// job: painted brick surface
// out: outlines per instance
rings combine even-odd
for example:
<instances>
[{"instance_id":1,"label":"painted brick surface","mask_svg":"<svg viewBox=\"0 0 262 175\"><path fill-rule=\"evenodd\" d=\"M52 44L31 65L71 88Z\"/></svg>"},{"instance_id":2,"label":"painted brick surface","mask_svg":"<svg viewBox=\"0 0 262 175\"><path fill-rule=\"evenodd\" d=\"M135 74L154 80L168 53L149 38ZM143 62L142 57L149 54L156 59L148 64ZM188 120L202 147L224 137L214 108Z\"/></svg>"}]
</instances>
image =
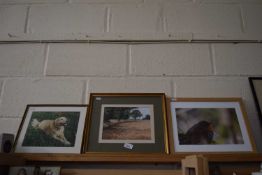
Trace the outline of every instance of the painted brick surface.
<instances>
[{"instance_id":1,"label":"painted brick surface","mask_svg":"<svg viewBox=\"0 0 262 175\"><path fill-rule=\"evenodd\" d=\"M9 45L0 45L0 76L38 76L43 75L44 63L44 44L11 44Z\"/></svg>"},{"instance_id":2,"label":"painted brick surface","mask_svg":"<svg viewBox=\"0 0 262 175\"><path fill-rule=\"evenodd\" d=\"M208 75L212 74L211 57L210 59L209 48L207 44L163 44L157 45L136 45L132 46L131 51L131 70L132 74L139 75Z\"/></svg>"},{"instance_id":3,"label":"painted brick surface","mask_svg":"<svg viewBox=\"0 0 262 175\"><path fill-rule=\"evenodd\" d=\"M182 1L182 3L186 2L189 3L187 2L192 3L193 3L193 0L149 0L144 0L145 3L150 3L155 2L159 3L170 2L176 2L181 3ZM198 1L196 0L194 0L194 1Z\"/></svg>"},{"instance_id":4,"label":"painted brick surface","mask_svg":"<svg viewBox=\"0 0 262 175\"><path fill-rule=\"evenodd\" d=\"M95 93L97 92L112 93L116 93L121 92L126 93L130 92L131 93L165 93L170 96L171 94L171 80L167 78L100 78L98 79L91 79L89 83L90 83L89 88L89 92Z\"/></svg>"},{"instance_id":5,"label":"painted brick surface","mask_svg":"<svg viewBox=\"0 0 262 175\"><path fill-rule=\"evenodd\" d=\"M259 19L262 19L262 4L256 4L252 5L244 4L246 5L242 5L244 15L245 15L244 17L246 25L246 32L253 35L260 36L261 38L262 34L262 20Z\"/></svg>"},{"instance_id":6,"label":"painted brick surface","mask_svg":"<svg viewBox=\"0 0 262 175\"><path fill-rule=\"evenodd\" d=\"M105 7L101 5L94 5L74 4L70 4L60 5L54 4L56 5L44 5L32 6L30 11L29 18L30 21L29 26L29 32L36 33L46 33L51 35L54 34L59 34L64 33L68 34L75 33L101 33L104 31L104 27Z\"/></svg>"},{"instance_id":7,"label":"painted brick surface","mask_svg":"<svg viewBox=\"0 0 262 175\"><path fill-rule=\"evenodd\" d=\"M26 3L26 4L41 3L63 3L68 1L66 0L0 0L0 3L7 4L22 4Z\"/></svg>"},{"instance_id":8,"label":"painted brick surface","mask_svg":"<svg viewBox=\"0 0 262 175\"><path fill-rule=\"evenodd\" d=\"M16 135L21 121L21 117L20 119L18 118L0 118L0 134L5 133L9 133L14 134Z\"/></svg>"},{"instance_id":9,"label":"painted brick surface","mask_svg":"<svg viewBox=\"0 0 262 175\"><path fill-rule=\"evenodd\" d=\"M70 0L71 3L108 3L106 4L114 3L118 3L122 4L129 3L141 3L144 1L142 0Z\"/></svg>"},{"instance_id":10,"label":"painted brick surface","mask_svg":"<svg viewBox=\"0 0 262 175\"><path fill-rule=\"evenodd\" d=\"M193 97L200 98L209 97L213 98L226 97L237 97L242 98L244 103L246 107L246 111L248 112L249 116L249 118L258 120L257 115L255 115L254 111L256 111L253 98L248 80L247 78L233 78L235 77L227 78L216 78L218 77L213 78L209 77L210 78L194 78L187 77L183 78L175 78L173 79L174 85L173 87L174 97L189 97L187 98Z\"/></svg>"},{"instance_id":11,"label":"painted brick surface","mask_svg":"<svg viewBox=\"0 0 262 175\"><path fill-rule=\"evenodd\" d=\"M52 104L75 104L88 103L89 92L165 92L168 96L181 97L242 97L244 101L253 132L260 152L262 152L262 134L247 77L252 76L261 76L262 50L260 44L196 44L167 44L163 42L158 44L111 44L50 44L49 50L45 44L0 44L0 133L5 132L16 133L22 116L27 104L38 104L43 103ZM256 0L51 0L0 0L0 41L21 40L89 40L102 40L106 39L119 40L138 40L173 39L191 41L191 39L209 39L213 40L250 39L261 40L262 32L262 0ZM26 21L27 11L29 17ZM45 61L45 53L48 57Z\"/></svg>"},{"instance_id":12,"label":"painted brick surface","mask_svg":"<svg viewBox=\"0 0 262 175\"><path fill-rule=\"evenodd\" d=\"M230 97L242 97L245 89L249 88L247 83L248 81L249 80L242 78L192 78L188 77L188 78L184 77L186 78L174 78L174 92L175 92L174 96L177 97Z\"/></svg>"},{"instance_id":13,"label":"painted brick surface","mask_svg":"<svg viewBox=\"0 0 262 175\"><path fill-rule=\"evenodd\" d=\"M2 79L0 79L0 103L1 101L1 94L3 83L4 80Z\"/></svg>"},{"instance_id":14,"label":"painted brick surface","mask_svg":"<svg viewBox=\"0 0 262 175\"><path fill-rule=\"evenodd\" d=\"M91 44L92 45L86 44L52 44L50 46L49 61L48 59L47 74L50 75L96 75L100 76L101 75L105 75L109 76L112 75L117 76L124 75L126 71L126 67L127 47L126 45L121 45Z\"/></svg>"},{"instance_id":15,"label":"painted brick surface","mask_svg":"<svg viewBox=\"0 0 262 175\"><path fill-rule=\"evenodd\" d=\"M233 35L231 34L241 33L241 20L239 12L238 6L234 5L214 4L196 4L192 5L190 4L186 4L166 3L164 11L166 17L167 23L167 31L172 32L191 33L220 34Z\"/></svg>"},{"instance_id":16,"label":"painted brick surface","mask_svg":"<svg viewBox=\"0 0 262 175\"><path fill-rule=\"evenodd\" d=\"M159 30L161 26L160 17L160 6L154 5L124 5L126 6L120 5L114 5L116 6L111 6L111 19L110 32L115 33L146 33L155 32Z\"/></svg>"},{"instance_id":17,"label":"painted brick surface","mask_svg":"<svg viewBox=\"0 0 262 175\"><path fill-rule=\"evenodd\" d=\"M19 34L24 33L25 24L26 20L27 7L25 6L0 6L0 25L1 23L0 30L0 36L7 35L9 34L9 37L14 37Z\"/></svg>"},{"instance_id":18,"label":"painted brick surface","mask_svg":"<svg viewBox=\"0 0 262 175\"><path fill-rule=\"evenodd\" d=\"M260 0L196 0L196 2L207 3L262 3L262 1Z\"/></svg>"},{"instance_id":19,"label":"painted brick surface","mask_svg":"<svg viewBox=\"0 0 262 175\"><path fill-rule=\"evenodd\" d=\"M251 92L249 83L247 78L241 78L233 77L227 78L225 77L221 78L217 77L195 78L186 77L184 78L175 78L173 79L174 83L174 87L173 91L175 92L174 96L177 97L195 97L199 98L204 97L238 97L243 98L246 103L246 104L250 104L252 105L247 107L255 106L254 105L253 100ZM252 108L252 111L254 111L254 108Z\"/></svg>"},{"instance_id":20,"label":"painted brick surface","mask_svg":"<svg viewBox=\"0 0 262 175\"><path fill-rule=\"evenodd\" d=\"M231 44L216 44L214 45L215 53L215 60L216 70L217 74L222 75L261 75L262 73L261 64L262 66L262 45L260 44L235 44L237 45Z\"/></svg>"},{"instance_id":21,"label":"painted brick surface","mask_svg":"<svg viewBox=\"0 0 262 175\"><path fill-rule=\"evenodd\" d=\"M13 116L18 117L22 116L27 104L81 104L82 100L83 91L84 85L84 81L70 79L66 80L54 79L48 79L43 80L39 79L10 79L12 80L7 80L5 85L4 92L2 99L2 102L0 108L0 115L7 116Z\"/></svg>"}]
</instances>

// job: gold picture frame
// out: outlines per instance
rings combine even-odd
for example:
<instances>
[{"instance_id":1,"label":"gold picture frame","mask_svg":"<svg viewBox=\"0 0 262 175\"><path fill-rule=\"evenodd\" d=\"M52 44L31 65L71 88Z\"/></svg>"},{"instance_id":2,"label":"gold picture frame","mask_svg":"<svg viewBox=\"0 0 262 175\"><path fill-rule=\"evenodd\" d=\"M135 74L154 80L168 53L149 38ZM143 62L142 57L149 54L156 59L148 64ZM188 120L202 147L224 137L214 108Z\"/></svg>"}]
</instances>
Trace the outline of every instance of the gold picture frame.
<instances>
[{"instance_id":1,"label":"gold picture frame","mask_svg":"<svg viewBox=\"0 0 262 175\"><path fill-rule=\"evenodd\" d=\"M99 153L144 153L169 154L169 147L166 117L166 98L164 93L91 93L90 98L88 115L88 119L86 122L86 127L84 137L83 152L88 153L92 152Z\"/></svg>"}]
</instances>

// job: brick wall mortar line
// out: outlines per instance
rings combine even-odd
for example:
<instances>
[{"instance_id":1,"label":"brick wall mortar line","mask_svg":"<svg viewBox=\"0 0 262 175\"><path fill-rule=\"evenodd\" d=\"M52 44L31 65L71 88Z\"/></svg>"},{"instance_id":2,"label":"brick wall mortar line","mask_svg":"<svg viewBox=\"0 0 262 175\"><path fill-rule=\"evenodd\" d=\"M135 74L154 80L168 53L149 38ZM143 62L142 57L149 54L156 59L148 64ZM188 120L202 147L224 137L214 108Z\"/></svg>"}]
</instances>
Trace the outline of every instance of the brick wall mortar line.
<instances>
[{"instance_id":1,"label":"brick wall mortar line","mask_svg":"<svg viewBox=\"0 0 262 175\"><path fill-rule=\"evenodd\" d=\"M29 44L54 43L62 44L65 43L69 43L73 44L78 43L83 44L87 43L92 44L139 44L208 44L212 43L223 44L243 44L241 43L250 44L261 44L262 40L258 39L256 40L250 39L252 40L196 40L192 39L188 40L182 39L173 40L165 39L142 40L132 40L128 39L124 40L113 39L95 40L77 39L79 40L74 39L62 40L59 39L55 40L4 40L0 38L0 45L3 44Z\"/></svg>"},{"instance_id":2,"label":"brick wall mortar line","mask_svg":"<svg viewBox=\"0 0 262 175\"><path fill-rule=\"evenodd\" d=\"M175 85L174 80L172 79L170 80L171 94L174 98L176 94L176 89L174 88L176 88Z\"/></svg>"},{"instance_id":3,"label":"brick wall mortar line","mask_svg":"<svg viewBox=\"0 0 262 175\"><path fill-rule=\"evenodd\" d=\"M28 34L29 32L30 19L29 18L31 7L32 6L28 6L27 9L25 23L24 29L24 33Z\"/></svg>"},{"instance_id":4,"label":"brick wall mortar line","mask_svg":"<svg viewBox=\"0 0 262 175\"><path fill-rule=\"evenodd\" d=\"M216 61L215 49L213 44L209 44L209 48L211 60L212 67L212 71L215 76L217 76Z\"/></svg>"},{"instance_id":5,"label":"brick wall mortar line","mask_svg":"<svg viewBox=\"0 0 262 175\"><path fill-rule=\"evenodd\" d=\"M246 26L247 28L246 24L246 21L245 16L242 5L243 4L239 4L240 17L241 23L241 29L244 34L246 31Z\"/></svg>"},{"instance_id":6,"label":"brick wall mortar line","mask_svg":"<svg viewBox=\"0 0 262 175\"><path fill-rule=\"evenodd\" d=\"M89 81L87 80L83 80L83 85L82 100L83 105L84 104L88 104L88 101L87 96L89 93L88 88L89 90Z\"/></svg>"},{"instance_id":7,"label":"brick wall mortar line","mask_svg":"<svg viewBox=\"0 0 262 175\"><path fill-rule=\"evenodd\" d=\"M49 56L50 46L49 44L46 44L44 50L45 48L44 55L45 58L44 59L44 64L43 75L46 76L47 74L47 70L48 60Z\"/></svg>"},{"instance_id":8,"label":"brick wall mortar line","mask_svg":"<svg viewBox=\"0 0 262 175\"><path fill-rule=\"evenodd\" d=\"M77 78L81 79L88 78L184 78L188 77L195 78L229 78L227 77L234 78L240 78L254 76L262 76L262 73L261 75L259 74L253 75L255 74L244 74L246 75L238 74L231 74L213 75L164 75L166 76L160 75L132 75L132 74L128 76L124 75L82 75L48 75L43 77L35 76L0 76L0 79L22 79L26 78L33 79L49 79L47 78L53 79L58 78L56 79L66 78L64 79Z\"/></svg>"},{"instance_id":9,"label":"brick wall mortar line","mask_svg":"<svg viewBox=\"0 0 262 175\"><path fill-rule=\"evenodd\" d=\"M0 107L2 104L2 102L3 98L2 100L3 96L6 82L6 80L3 80L1 87L0 98Z\"/></svg>"},{"instance_id":10,"label":"brick wall mortar line","mask_svg":"<svg viewBox=\"0 0 262 175\"><path fill-rule=\"evenodd\" d=\"M126 62L127 67L126 68L127 72L127 76L132 76L132 46L130 45L126 46L128 47L127 50L127 64Z\"/></svg>"},{"instance_id":11,"label":"brick wall mortar line","mask_svg":"<svg viewBox=\"0 0 262 175\"><path fill-rule=\"evenodd\" d=\"M158 21L157 24L157 28L158 32L166 32L166 27L165 24L166 26L165 21L166 23L164 16L164 8L162 3L160 6Z\"/></svg>"},{"instance_id":12,"label":"brick wall mortar line","mask_svg":"<svg viewBox=\"0 0 262 175\"><path fill-rule=\"evenodd\" d=\"M106 7L105 12L105 17L104 28L105 26L104 31L105 32L110 32L111 20L111 11L110 7Z\"/></svg>"},{"instance_id":13,"label":"brick wall mortar line","mask_svg":"<svg viewBox=\"0 0 262 175\"><path fill-rule=\"evenodd\" d=\"M167 31L167 20L165 14L164 16L164 11L163 14L163 18L162 16L163 24L163 32L166 33Z\"/></svg>"},{"instance_id":14,"label":"brick wall mortar line","mask_svg":"<svg viewBox=\"0 0 262 175\"><path fill-rule=\"evenodd\" d=\"M210 54L211 66L212 72L215 76L217 74L216 67L215 63L216 65L215 58L215 53L214 46L211 44L207 45L209 46L209 56Z\"/></svg>"},{"instance_id":15,"label":"brick wall mortar line","mask_svg":"<svg viewBox=\"0 0 262 175\"><path fill-rule=\"evenodd\" d=\"M175 99L177 96L177 83L174 82L174 79L173 82L173 94L172 94Z\"/></svg>"}]
</instances>

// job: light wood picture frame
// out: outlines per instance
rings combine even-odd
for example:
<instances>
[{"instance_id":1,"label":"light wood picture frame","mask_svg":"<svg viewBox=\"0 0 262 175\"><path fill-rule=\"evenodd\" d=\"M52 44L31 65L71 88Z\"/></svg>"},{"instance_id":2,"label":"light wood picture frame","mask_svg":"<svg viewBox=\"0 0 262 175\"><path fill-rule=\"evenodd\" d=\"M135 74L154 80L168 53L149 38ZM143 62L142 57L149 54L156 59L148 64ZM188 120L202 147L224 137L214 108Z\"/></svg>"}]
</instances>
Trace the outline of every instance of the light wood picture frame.
<instances>
[{"instance_id":1,"label":"light wood picture frame","mask_svg":"<svg viewBox=\"0 0 262 175\"><path fill-rule=\"evenodd\" d=\"M169 153L168 137L166 119L166 105L165 94L161 93L91 93L90 96L89 109L89 113L85 132L84 145L83 149L85 153L91 152L102 153L148 153L165 154Z\"/></svg>"},{"instance_id":2,"label":"light wood picture frame","mask_svg":"<svg viewBox=\"0 0 262 175\"><path fill-rule=\"evenodd\" d=\"M220 152L234 153L241 152L256 152L256 148L253 136L252 137L250 126L244 106L241 98L178 98L171 100L171 111L174 146L174 153L186 153L199 152L203 153Z\"/></svg>"},{"instance_id":3,"label":"light wood picture frame","mask_svg":"<svg viewBox=\"0 0 262 175\"><path fill-rule=\"evenodd\" d=\"M18 153L81 153L82 143L82 139L87 111L88 105L64 105L56 104L52 105L48 104L38 104L36 105L27 105L23 118L18 131L13 149L13 152Z\"/></svg>"}]
</instances>

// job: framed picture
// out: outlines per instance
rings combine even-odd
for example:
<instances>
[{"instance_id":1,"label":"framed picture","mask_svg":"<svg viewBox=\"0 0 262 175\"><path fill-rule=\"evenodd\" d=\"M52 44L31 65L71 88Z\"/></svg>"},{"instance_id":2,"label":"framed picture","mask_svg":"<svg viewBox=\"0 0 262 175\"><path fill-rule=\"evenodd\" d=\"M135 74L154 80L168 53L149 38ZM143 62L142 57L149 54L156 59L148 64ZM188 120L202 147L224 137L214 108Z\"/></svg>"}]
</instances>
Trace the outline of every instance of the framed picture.
<instances>
[{"instance_id":1,"label":"framed picture","mask_svg":"<svg viewBox=\"0 0 262 175\"><path fill-rule=\"evenodd\" d=\"M87 105L28 105L22 120L16 139L14 148L14 152L21 153L80 153L82 144L82 137L84 129L84 125L87 111Z\"/></svg>"},{"instance_id":2,"label":"framed picture","mask_svg":"<svg viewBox=\"0 0 262 175\"><path fill-rule=\"evenodd\" d=\"M262 125L262 77L249 77L249 80L252 92L255 102L255 103L258 113L261 125Z\"/></svg>"},{"instance_id":3,"label":"framed picture","mask_svg":"<svg viewBox=\"0 0 262 175\"><path fill-rule=\"evenodd\" d=\"M255 152L256 150L253 138L251 135L246 113L244 110L242 100L239 98L179 98L171 102L172 123L173 127L174 148L175 152Z\"/></svg>"},{"instance_id":4,"label":"framed picture","mask_svg":"<svg viewBox=\"0 0 262 175\"><path fill-rule=\"evenodd\" d=\"M58 167L40 167L40 174L38 175L60 175L60 169L62 168Z\"/></svg>"},{"instance_id":5,"label":"framed picture","mask_svg":"<svg viewBox=\"0 0 262 175\"><path fill-rule=\"evenodd\" d=\"M158 153L168 153L168 144L166 122L166 116L165 95L161 93L126 93L120 94L112 93L114 94L100 93L91 93L90 98L89 119L87 122L88 126L86 130L85 136L88 136L83 140L85 141L84 148L85 152L113 152Z\"/></svg>"},{"instance_id":6,"label":"framed picture","mask_svg":"<svg viewBox=\"0 0 262 175\"><path fill-rule=\"evenodd\" d=\"M35 173L35 167L31 166L13 166L15 167L10 167L9 170L9 175L34 175Z\"/></svg>"}]
</instances>

